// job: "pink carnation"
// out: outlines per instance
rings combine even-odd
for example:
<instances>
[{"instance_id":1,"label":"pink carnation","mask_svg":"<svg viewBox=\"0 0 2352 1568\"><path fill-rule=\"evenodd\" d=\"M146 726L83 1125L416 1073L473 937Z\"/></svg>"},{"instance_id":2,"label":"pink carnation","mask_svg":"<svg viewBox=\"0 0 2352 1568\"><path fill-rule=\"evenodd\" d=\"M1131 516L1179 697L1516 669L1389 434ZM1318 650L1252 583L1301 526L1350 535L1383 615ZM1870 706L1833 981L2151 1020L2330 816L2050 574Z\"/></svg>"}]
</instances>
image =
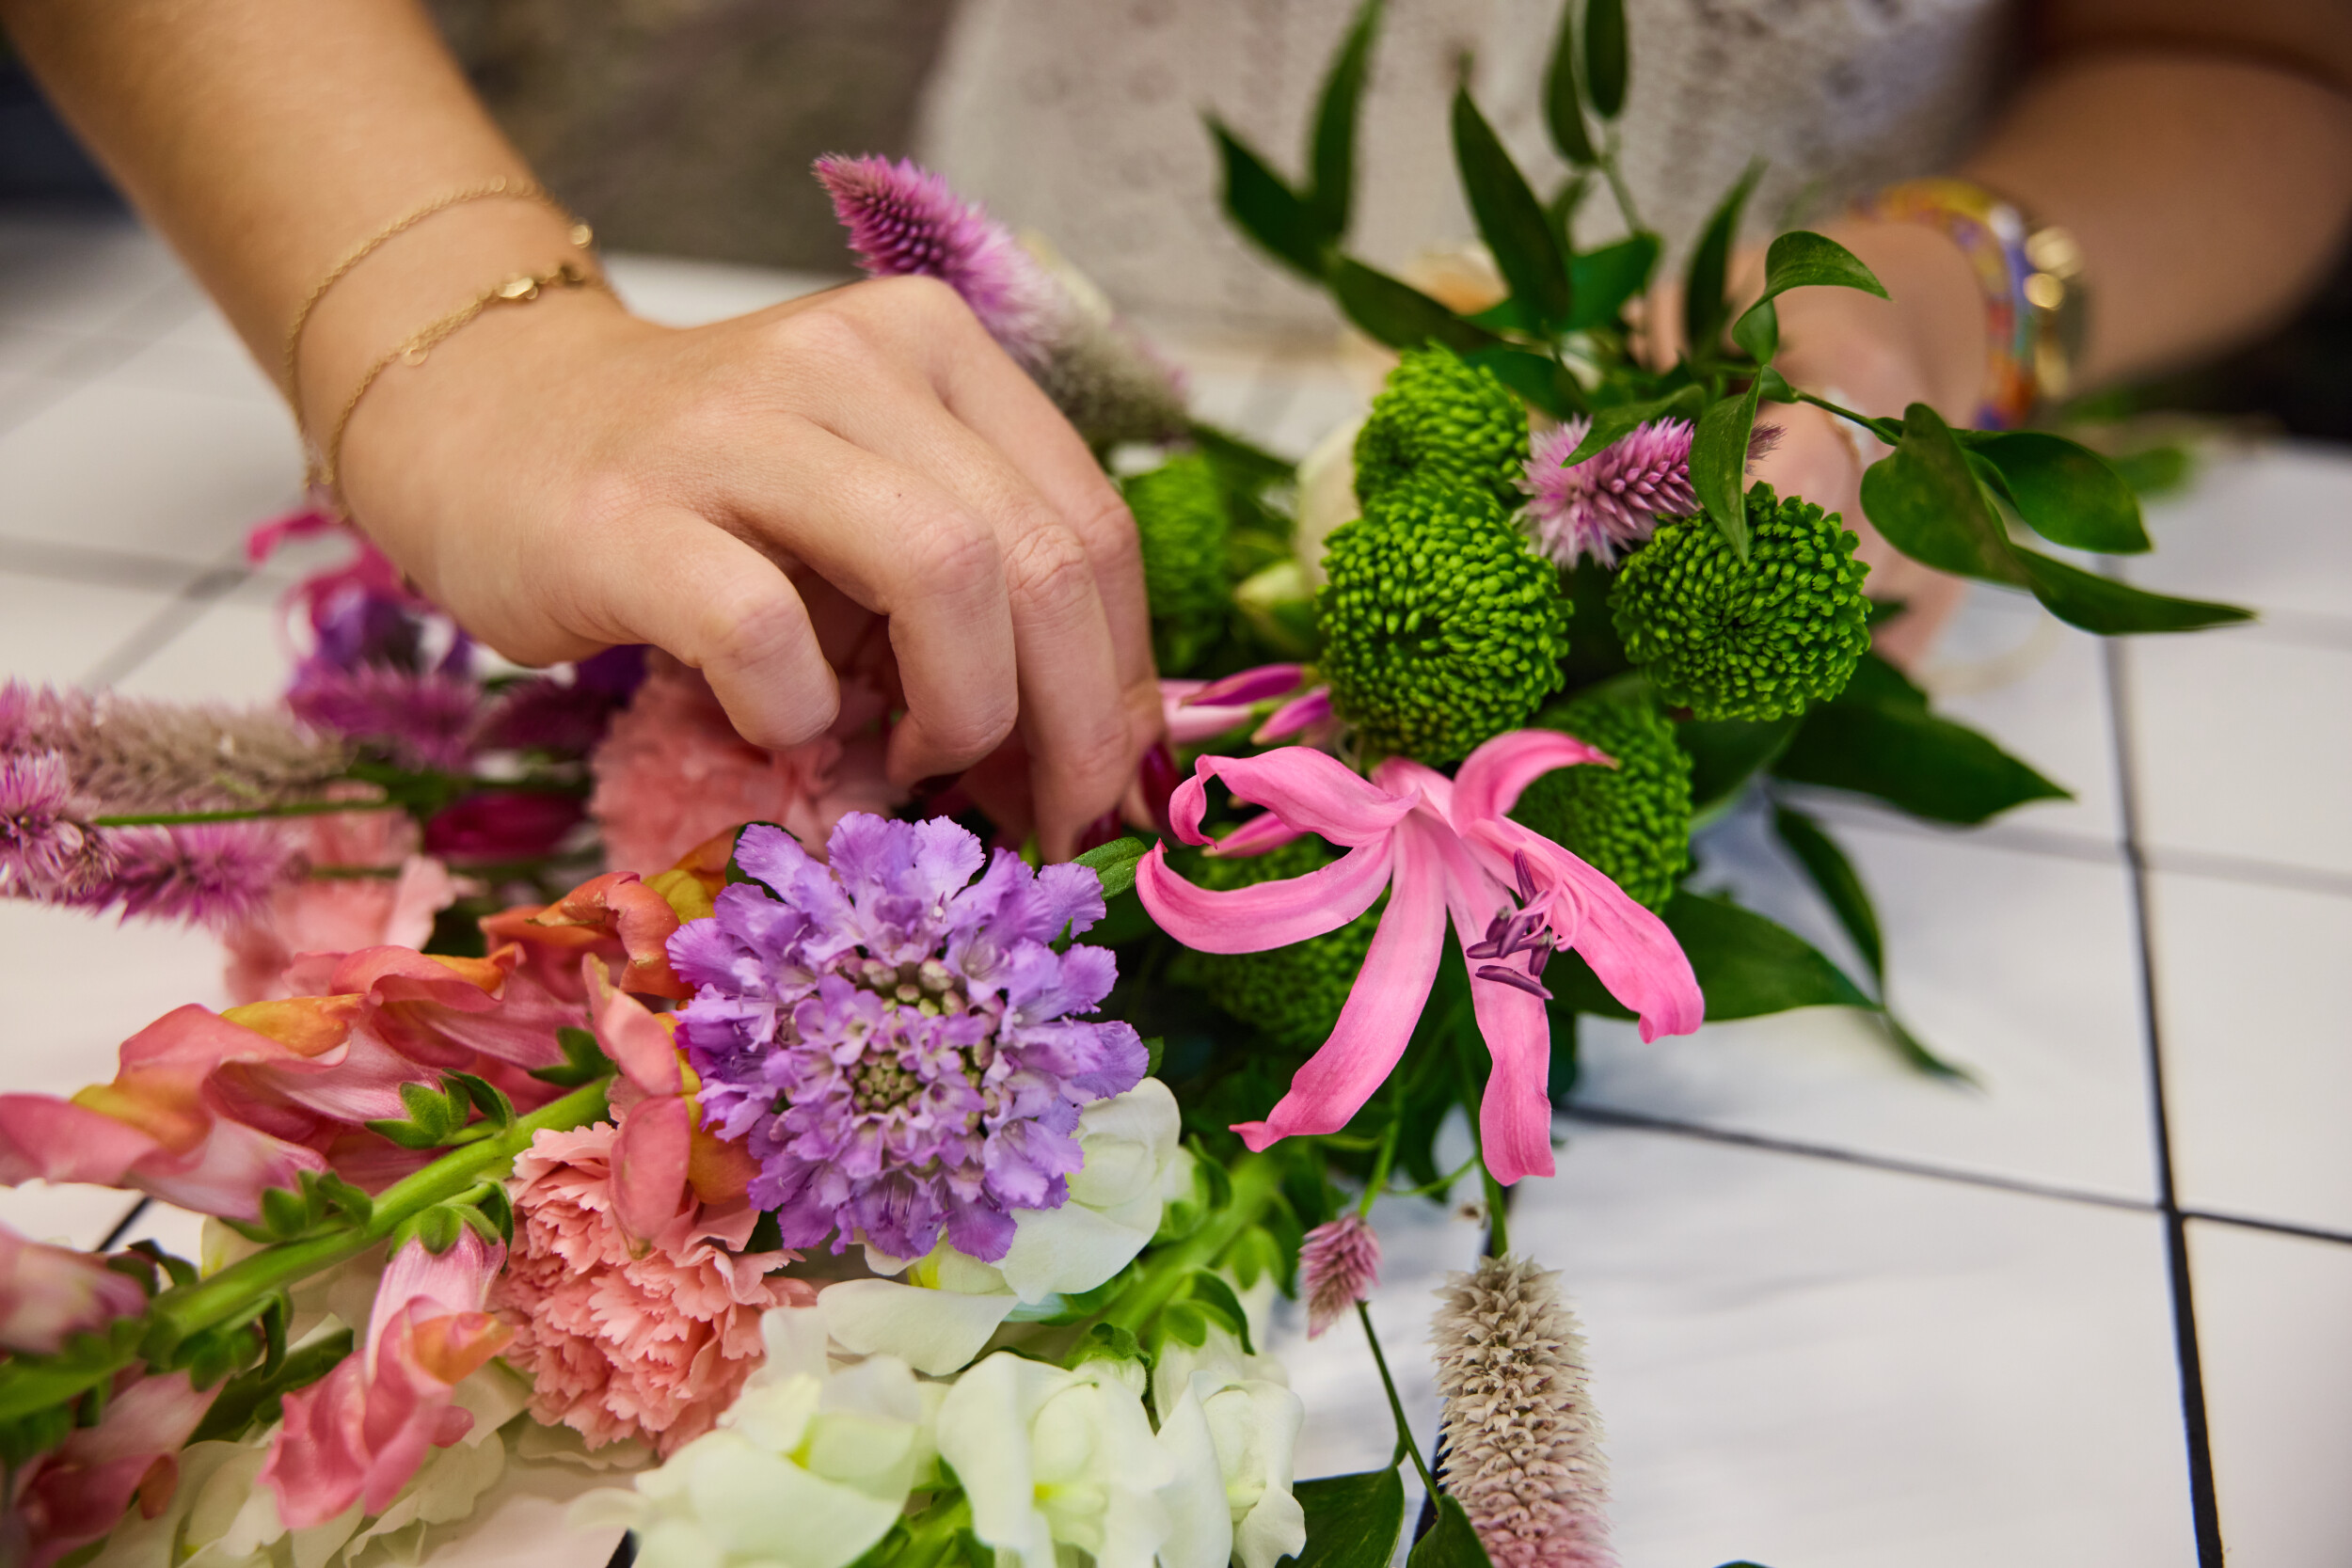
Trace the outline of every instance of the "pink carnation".
<instances>
[{"instance_id":1,"label":"pink carnation","mask_svg":"<svg viewBox=\"0 0 2352 1568\"><path fill-rule=\"evenodd\" d=\"M661 655L650 657L647 676L591 759L597 784L589 807L603 832L609 867L650 876L670 868L686 853L723 830L753 821L774 821L812 850L820 850L840 816L856 810L887 816L901 799L883 775L882 696L854 674L842 681L840 716L826 736L774 752L741 739L700 673Z\"/></svg>"},{"instance_id":2,"label":"pink carnation","mask_svg":"<svg viewBox=\"0 0 2352 1568\"><path fill-rule=\"evenodd\" d=\"M768 1308L813 1303L813 1286L772 1274L799 1258L794 1252L743 1253L757 1216L746 1201L707 1206L687 1196L674 1221L637 1257L613 1212L612 1159L616 1128L601 1123L571 1132L541 1132L515 1165L516 1233L508 1267L490 1291L490 1307L516 1330L506 1356L535 1384L532 1411L540 1421L572 1426L592 1448L633 1437L645 1437L664 1455L711 1428L764 1357L759 1318Z\"/></svg>"},{"instance_id":3,"label":"pink carnation","mask_svg":"<svg viewBox=\"0 0 2352 1568\"><path fill-rule=\"evenodd\" d=\"M456 886L440 862L418 854L419 832L404 812L383 811L317 816L294 831L309 868L371 868L392 875L348 877L306 876L278 887L260 910L227 932L227 989L239 1005L296 994L284 973L297 956L308 953L342 953L384 945L422 949L432 931L435 914L456 896Z\"/></svg>"}]
</instances>

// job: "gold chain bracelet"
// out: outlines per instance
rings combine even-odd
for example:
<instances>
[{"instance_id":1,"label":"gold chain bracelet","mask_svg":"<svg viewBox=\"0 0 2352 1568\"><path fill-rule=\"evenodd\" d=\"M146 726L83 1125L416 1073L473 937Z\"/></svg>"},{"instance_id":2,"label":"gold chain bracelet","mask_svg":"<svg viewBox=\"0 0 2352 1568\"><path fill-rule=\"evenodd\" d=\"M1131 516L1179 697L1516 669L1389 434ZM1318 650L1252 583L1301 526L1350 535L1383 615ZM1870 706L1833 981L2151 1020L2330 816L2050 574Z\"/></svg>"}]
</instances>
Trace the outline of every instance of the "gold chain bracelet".
<instances>
[{"instance_id":1,"label":"gold chain bracelet","mask_svg":"<svg viewBox=\"0 0 2352 1568\"><path fill-rule=\"evenodd\" d=\"M537 202L571 223L571 243L584 249L593 242L593 233L537 182L527 178L501 178L445 193L405 213L344 253L300 302L287 331L282 353L281 388L293 407L298 425L303 420L298 385L298 354L308 322L324 296L357 266L390 240L432 216L462 204L501 198Z\"/></svg>"},{"instance_id":2,"label":"gold chain bracelet","mask_svg":"<svg viewBox=\"0 0 2352 1568\"><path fill-rule=\"evenodd\" d=\"M485 291L458 309L422 327L371 365L342 405L310 475L310 483L331 495L337 483L342 448L348 425L362 398L394 362L421 367L434 348L496 305L531 303L551 289L574 290L592 287L611 293L610 284L599 275L575 261L567 260L548 271L516 275Z\"/></svg>"}]
</instances>

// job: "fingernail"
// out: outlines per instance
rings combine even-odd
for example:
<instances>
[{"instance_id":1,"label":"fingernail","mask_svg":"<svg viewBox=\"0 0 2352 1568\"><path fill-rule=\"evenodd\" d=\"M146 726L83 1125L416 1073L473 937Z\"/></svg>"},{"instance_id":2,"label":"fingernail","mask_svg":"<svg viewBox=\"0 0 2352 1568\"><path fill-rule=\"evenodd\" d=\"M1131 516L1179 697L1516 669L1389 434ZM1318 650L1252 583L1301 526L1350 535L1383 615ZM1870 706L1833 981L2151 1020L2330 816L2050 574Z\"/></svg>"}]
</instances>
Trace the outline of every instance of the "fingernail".
<instances>
[{"instance_id":1,"label":"fingernail","mask_svg":"<svg viewBox=\"0 0 2352 1568\"><path fill-rule=\"evenodd\" d=\"M1158 831L1164 834L1169 832L1168 804L1174 789L1181 780L1172 752L1163 739L1156 742L1145 752L1138 765L1137 777L1145 806Z\"/></svg>"},{"instance_id":2,"label":"fingernail","mask_svg":"<svg viewBox=\"0 0 2352 1568\"><path fill-rule=\"evenodd\" d=\"M1122 827L1118 812L1112 809L1094 820L1080 835L1076 851L1082 853L1113 841L1121 836Z\"/></svg>"},{"instance_id":3,"label":"fingernail","mask_svg":"<svg viewBox=\"0 0 2352 1568\"><path fill-rule=\"evenodd\" d=\"M914 802L927 804L957 784L961 775L954 773L944 773L927 777L918 781L910 787L909 796Z\"/></svg>"}]
</instances>

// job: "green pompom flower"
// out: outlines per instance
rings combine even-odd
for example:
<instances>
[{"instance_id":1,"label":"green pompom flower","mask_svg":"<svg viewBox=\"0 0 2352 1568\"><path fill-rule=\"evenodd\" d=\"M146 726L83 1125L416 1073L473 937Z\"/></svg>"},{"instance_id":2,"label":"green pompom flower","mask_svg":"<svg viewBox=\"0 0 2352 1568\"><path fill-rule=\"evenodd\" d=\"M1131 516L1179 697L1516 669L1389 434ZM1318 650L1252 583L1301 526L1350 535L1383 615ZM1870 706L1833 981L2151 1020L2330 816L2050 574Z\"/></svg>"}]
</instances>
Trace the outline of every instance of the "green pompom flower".
<instances>
[{"instance_id":1,"label":"green pompom flower","mask_svg":"<svg viewBox=\"0 0 2352 1568\"><path fill-rule=\"evenodd\" d=\"M1524 406L1490 372L1470 365L1446 347L1433 346L1406 352L1375 402L1355 446L1355 483L1359 500L1367 504L1397 484L1415 479L1442 481L1486 490L1506 513L1525 501L1520 483L1529 455L1528 420Z\"/></svg>"},{"instance_id":2,"label":"green pompom flower","mask_svg":"<svg viewBox=\"0 0 2352 1568\"><path fill-rule=\"evenodd\" d=\"M1857 537L1819 507L1794 497L1782 500L1761 481L1746 493L1750 558L1740 562L1713 522L1703 516L1668 521L1622 566L1612 595L1613 618L1629 657L1645 670L1666 702L1705 720L1772 720L1804 713L1810 703L1836 698L1870 643L1862 584L1868 568L1851 558Z\"/></svg>"},{"instance_id":3,"label":"green pompom flower","mask_svg":"<svg viewBox=\"0 0 2352 1568\"><path fill-rule=\"evenodd\" d=\"M1542 775L1526 788L1510 816L1563 846L1613 879L1629 895L1652 910L1662 908L1690 863L1692 762L1677 741L1675 727L1650 689L1613 683L1610 689L1589 690L1547 708L1535 725L1563 731L1601 750L1617 763L1614 768L1593 764L1568 767Z\"/></svg>"},{"instance_id":4,"label":"green pompom flower","mask_svg":"<svg viewBox=\"0 0 2352 1568\"><path fill-rule=\"evenodd\" d=\"M1306 942L1256 953L1222 955L1187 951L1179 956L1172 972L1176 978L1203 991L1221 1010L1258 1028L1277 1043L1304 1054L1321 1047L1329 1037L1366 958L1384 905L1377 904L1349 924ZM1219 892L1307 874L1338 858L1323 842L1310 834L1260 856L1230 859L1203 855L1184 870L1200 885Z\"/></svg>"},{"instance_id":5,"label":"green pompom flower","mask_svg":"<svg viewBox=\"0 0 2352 1568\"><path fill-rule=\"evenodd\" d=\"M1567 610L1554 568L1536 555L1483 491L1414 480L1392 487L1367 504L1364 515L1332 532L1323 559L1328 580L1316 600L1325 643L1317 668L1329 684L1334 708L1375 752L1402 753L1434 766L1453 763L1491 736L1522 723L1562 682L1559 661L1565 652Z\"/></svg>"},{"instance_id":6,"label":"green pompom flower","mask_svg":"<svg viewBox=\"0 0 2352 1568\"><path fill-rule=\"evenodd\" d=\"M1182 674L1210 649L1226 628L1233 586L1227 547L1232 524L1220 488L1206 456L1196 452L1177 456L1160 467L1125 480L1122 490L1136 521L1157 663L1162 673Z\"/></svg>"}]
</instances>

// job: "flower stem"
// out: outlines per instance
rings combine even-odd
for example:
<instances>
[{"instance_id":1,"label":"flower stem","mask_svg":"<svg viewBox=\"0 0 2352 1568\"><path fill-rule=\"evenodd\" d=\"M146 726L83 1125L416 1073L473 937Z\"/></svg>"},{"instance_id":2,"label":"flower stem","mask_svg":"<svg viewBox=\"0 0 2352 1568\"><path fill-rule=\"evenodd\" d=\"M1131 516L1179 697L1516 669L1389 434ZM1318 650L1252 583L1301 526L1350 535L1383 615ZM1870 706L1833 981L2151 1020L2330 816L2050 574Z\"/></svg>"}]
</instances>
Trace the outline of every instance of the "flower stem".
<instances>
[{"instance_id":1,"label":"flower stem","mask_svg":"<svg viewBox=\"0 0 2352 1568\"><path fill-rule=\"evenodd\" d=\"M1640 231L1645 228L1630 190L1621 172L1618 162L1619 137L1613 127L1608 134L1596 160L1611 189L1613 197L1629 230Z\"/></svg>"},{"instance_id":2,"label":"flower stem","mask_svg":"<svg viewBox=\"0 0 2352 1568\"><path fill-rule=\"evenodd\" d=\"M1134 1281L1104 1313L1102 1321L1136 1333L1179 1292L1192 1272L1212 1267L1217 1258L1272 1203L1279 1187L1279 1170L1272 1157L1263 1154L1246 1154L1231 1167L1232 1201L1189 1236L1152 1255Z\"/></svg>"},{"instance_id":3,"label":"flower stem","mask_svg":"<svg viewBox=\"0 0 2352 1568\"><path fill-rule=\"evenodd\" d=\"M1401 1399L1369 1314L1368 1304L1359 1300L1357 1309L1392 1413L1398 1446L1411 1460L1423 1483L1427 1495L1434 1498L1438 1493L1438 1489L1412 1437Z\"/></svg>"},{"instance_id":4,"label":"flower stem","mask_svg":"<svg viewBox=\"0 0 2352 1568\"><path fill-rule=\"evenodd\" d=\"M972 1523L969 1497L960 1492L934 1500L907 1524L907 1544L890 1559L894 1568L935 1568L956 1553L959 1534Z\"/></svg>"},{"instance_id":5,"label":"flower stem","mask_svg":"<svg viewBox=\"0 0 2352 1568\"><path fill-rule=\"evenodd\" d=\"M1379 1143L1377 1156L1359 1209L1359 1217L1368 1218L1375 1202L1383 1194L1390 1177L1401 1134L1404 1107L1399 1103Z\"/></svg>"},{"instance_id":6,"label":"flower stem","mask_svg":"<svg viewBox=\"0 0 2352 1568\"><path fill-rule=\"evenodd\" d=\"M1848 409L1813 393L1798 390L1794 393L1798 401L1811 404L1866 429L1874 436L1889 445L1893 445L1902 437L1902 420L1868 416Z\"/></svg>"},{"instance_id":7,"label":"flower stem","mask_svg":"<svg viewBox=\"0 0 2352 1568\"><path fill-rule=\"evenodd\" d=\"M335 800L279 803L274 805L192 812L124 814L92 817L91 825L101 828L123 828L148 826L180 826L349 813L373 812L390 809L391 803L385 800Z\"/></svg>"}]
</instances>

